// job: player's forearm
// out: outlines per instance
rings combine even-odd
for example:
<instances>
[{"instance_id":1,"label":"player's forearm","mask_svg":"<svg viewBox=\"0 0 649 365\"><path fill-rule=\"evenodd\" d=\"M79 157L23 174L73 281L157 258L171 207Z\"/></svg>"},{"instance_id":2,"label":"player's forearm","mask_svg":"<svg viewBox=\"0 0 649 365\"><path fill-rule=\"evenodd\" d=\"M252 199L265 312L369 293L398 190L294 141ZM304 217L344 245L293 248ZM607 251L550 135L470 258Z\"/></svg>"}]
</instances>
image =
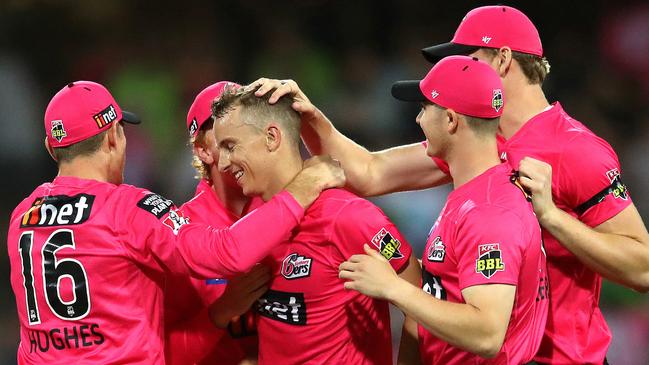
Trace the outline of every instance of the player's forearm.
<instances>
[{"instance_id":1,"label":"player's forearm","mask_svg":"<svg viewBox=\"0 0 649 365\"><path fill-rule=\"evenodd\" d=\"M561 210L557 209L539 218L541 225L587 266L608 279L638 291L645 292L649 291L649 239L646 234L632 237L621 234L599 232Z\"/></svg>"},{"instance_id":2,"label":"player's forearm","mask_svg":"<svg viewBox=\"0 0 649 365\"><path fill-rule=\"evenodd\" d=\"M304 210L290 194L285 191L276 195L265 204L244 217L227 229L221 229L211 228L206 230L204 225L194 225L190 224L182 227L178 235L178 247L188 267L200 276L207 277L229 276L248 271L272 250L287 239L304 215Z\"/></svg>"},{"instance_id":3,"label":"player's forearm","mask_svg":"<svg viewBox=\"0 0 649 365\"><path fill-rule=\"evenodd\" d=\"M418 330L417 323L407 315L404 321L398 355L397 365L421 365L421 358L419 350L418 335Z\"/></svg>"},{"instance_id":4,"label":"player's forearm","mask_svg":"<svg viewBox=\"0 0 649 365\"><path fill-rule=\"evenodd\" d=\"M419 288L413 286L401 279L389 296L389 300L428 331L440 339L454 346L487 358L495 356L501 348L504 338L493 319L472 305L461 303L455 303L439 300L429 295Z\"/></svg>"}]
</instances>

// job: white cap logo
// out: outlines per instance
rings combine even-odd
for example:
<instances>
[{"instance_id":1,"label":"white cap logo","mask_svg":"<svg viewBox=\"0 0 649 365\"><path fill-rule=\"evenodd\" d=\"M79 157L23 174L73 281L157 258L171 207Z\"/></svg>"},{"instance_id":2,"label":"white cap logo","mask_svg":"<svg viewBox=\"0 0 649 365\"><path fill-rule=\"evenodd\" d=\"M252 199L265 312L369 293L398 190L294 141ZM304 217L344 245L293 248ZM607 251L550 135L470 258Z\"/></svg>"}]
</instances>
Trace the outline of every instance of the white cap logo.
<instances>
[{"instance_id":1,"label":"white cap logo","mask_svg":"<svg viewBox=\"0 0 649 365\"><path fill-rule=\"evenodd\" d=\"M439 94L436 90L432 90L431 95L431 96L434 100Z\"/></svg>"},{"instance_id":2,"label":"white cap logo","mask_svg":"<svg viewBox=\"0 0 649 365\"><path fill-rule=\"evenodd\" d=\"M488 44L492 38L487 36L483 36L482 39L482 41L486 44Z\"/></svg>"}]
</instances>

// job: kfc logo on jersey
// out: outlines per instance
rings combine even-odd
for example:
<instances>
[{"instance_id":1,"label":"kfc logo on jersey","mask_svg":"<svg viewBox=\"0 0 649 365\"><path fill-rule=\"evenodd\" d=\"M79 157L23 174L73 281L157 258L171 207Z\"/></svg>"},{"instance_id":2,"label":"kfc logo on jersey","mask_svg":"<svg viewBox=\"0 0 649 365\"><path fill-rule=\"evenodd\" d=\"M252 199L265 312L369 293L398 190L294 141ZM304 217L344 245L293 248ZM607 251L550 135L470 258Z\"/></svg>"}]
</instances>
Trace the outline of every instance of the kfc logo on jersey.
<instances>
[{"instance_id":1,"label":"kfc logo on jersey","mask_svg":"<svg viewBox=\"0 0 649 365\"><path fill-rule=\"evenodd\" d=\"M503 260L501 251L499 247L499 243L491 243L489 244L479 245L478 248L479 253L476 262L476 273L479 273L488 278L492 277L497 271L505 271L505 265Z\"/></svg>"},{"instance_id":2,"label":"kfc logo on jersey","mask_svg":"<svg viewBox=\"0 0 649 365\"><path fill-rule=\"evenodd\" d=\"M621 175L618 169L614 167L614 169L608 171L606 174L611 184L609 189L609 193L613 195L617 199L628 200L628 191L626 186L622 183L621 179Z\"/></svg>"},{"instance_id":3,"label":"kfc logo on jersey","mask_svg":"<svg viewBox=\"0 0 649 365\"><path fill-rule=\"evenodd\" d=\"M289 280L297 279L310 276L311 267L312 259L302 256L300 256L296 253L292 253L283 260L281 272L284 277Z\"/></svg>"},{"instance_id":4,"label":"kfc logo on jersey","mask_svg":"<svg viewBox=\"0 0 649 365\"><path fill-rule=\"evenodd\" d=\"M428 249L427 256L428 260L432 262L444 262L445 254L445 246L441 240L441 236L437 236L431 244Z\"/></svg>"},{"instance_id":5,"label":"kfc logo on jersey","mask_svg":"<svg viewBox=\"0 0 649 365\"><path fill-rule=\"evenodd\" d=\"M497 112L503 107L504 103L501 89L494 89L493 92L492 102L492 106L495 110Z\"/></svg>"},{"instance_id":6,"label":"kfc logo on jersey","mask_svg":"<svg viewBox=\"0 0 649 365\"><path fill-rule=\"evenodd\" d=\"M173 233L177 235L180 228L185 224L189 223L189 219L184 217L183 213L179 210L175 209L169 210L169 215L164 219L162 223L168 227L172 229Z\"/></svg>"},{"instance_id":7,"label":"kfc logo on jersey","mask_svg":"<svg viewBox=\"0 0 649 365\"><path fill-rule=\"evenodd\" d=\"M194 118L191 123L189 127L189 131L190 137L193 137L197 131L198 127L197 120Z\"/></svg>"},{"instance_id":8,"label":"kfc logo on jersey","mask_svg":"<svg viewBox=\"0 0 649 365\"><path fill-rule=\"evenodd\" d=\"M293 325L307 325L307 310L303 293L284 292L272 290L268 290L258 301L258 305L257 309L260 315L278 321Z\"/></svg>"},{"instance_id":9,"label":"kfc logo on jersey","mask_svg":"<svg viewBox=\"0 0 649 365\"><path fill-rule=\"evenodd\" d=\"M152 214L160 219L168 212L169 212L174 205L173 201L165 198L157 194L152 193L148 193L145 197L138 201L137 206L146 211Z\"/></svg>"},{"instance_id":10,"label":"kfc logo on jersey","mask_svg":"<svg viewBox=\"0 0 649 365\"><path fill-rule=\"evenodd\" d=\"M93 118L97 124L98 128L100 129L104 127L117 119L117 114L116 110L112 104L97 114L93 116Z\"/></svg>"},{"instance_id":11,"label":"kfc logo on jersey","mask_svg":"<svg viewBox=\"0 0 649 365\"><path fill-rule=\"evenodd\" d=\"M63 195L40 197L35 200L30 208L25 212L21 221L20 228L31 227L71 225L75 225L83 223L89 218L95 196L86 194L79 194L71 197Z\"/></svg>"},{"instance_id":12,"label":"kfc logo on jersey","mask_svg":"<svg viewBox=\"0 0 649 365\"><path fill-rule=\"evenodd\" d=\"M393 259L393 258L397 259L404 258L403 254L399 250L401 243L396 239L383 227L372 239L371 241L379 250L382 256L389 260Z\"/></svg>"},{"instance_id":13,"label":"kfc logo on jersey","mask_svg":"<svg viewBox=\"0 0 649 365\"><path fill-rule=\"evenodd\" d=\"M61 142L63 138L67 136L67 134L64 128L62 120L55 120L51 122L51 132L52 138L56 139L59 142Z\"/></svg>"}]
</instances>

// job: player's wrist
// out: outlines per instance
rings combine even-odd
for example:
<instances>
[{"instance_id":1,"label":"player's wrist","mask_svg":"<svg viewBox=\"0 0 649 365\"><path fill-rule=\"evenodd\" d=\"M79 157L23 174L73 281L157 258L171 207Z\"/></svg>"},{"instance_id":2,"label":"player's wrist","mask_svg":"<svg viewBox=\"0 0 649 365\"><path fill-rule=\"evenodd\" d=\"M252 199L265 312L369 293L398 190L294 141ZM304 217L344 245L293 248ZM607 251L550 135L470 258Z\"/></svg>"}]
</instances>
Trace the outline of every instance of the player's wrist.
<instances>
[{"instance_id":1,"label":"player's wrist","mask_svg":"<svg viewBox=\"0 0 649 365\"><path fill-rule=\"evenodd\" d=\"M393 284L391 283L385 286L384 292L384 296L385 300L389 301L396 305L402 300L408 296L407 293L415 287L404 279L397 277Z\"/></svg>"}]
</instances>

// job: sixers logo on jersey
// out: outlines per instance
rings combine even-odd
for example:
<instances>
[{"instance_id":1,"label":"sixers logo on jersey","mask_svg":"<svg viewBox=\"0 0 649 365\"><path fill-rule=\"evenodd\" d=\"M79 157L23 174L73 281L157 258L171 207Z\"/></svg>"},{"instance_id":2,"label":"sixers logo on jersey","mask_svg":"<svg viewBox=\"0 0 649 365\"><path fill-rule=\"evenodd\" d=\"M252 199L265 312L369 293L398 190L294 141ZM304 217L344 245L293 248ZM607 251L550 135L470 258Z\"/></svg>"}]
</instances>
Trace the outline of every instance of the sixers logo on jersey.
<instances>
[{"instance_id":1,"label":"sixers logo on jersey","mask_svg":"<svg viewBox=\"0 0 649 365\"><path fill-rule=\"evenodd\" d=\"M432 262L444 262L445 254L445 246L441 240L441 236L437 236L431 244L428 249L427 255L427 259Z\"/></svg>"},{"instance_id":2,"label":"sixers logo on jersey","mask_svg":"<svg viewBox=\"0 0 649 365\"><path fill-rule=\"evenodd\" d=\"M86 194L80 194L73 196L61 195L40 197L35 200L30 208L25 212L21 221L20 228L31 227L74 225L81 224L89 218L95 196Z\"/></svg>"},{"instance_id":3,"label":"sixers logo on jersey","mask_svg":"<svg viewBox=\"0 0 649 365\"><path fill-rule=\"evenodd\" d=\"M304 295L303 293L283 292L282 291L268 290L258 301L258 305L257 309L260 315L278 321L293 325L307 325L307 310Z\"/></svg>"},{"instance_id":4,"label":"sixers logo on jersey","mask_svg":"<svg viewBox=\"0 0 649 365\"><path fill-rule=\"evenodd\" d=\"M296 253L292 253L283 260L282 265L281 272L284 277L289 280L297 279L310 276L312 259L302 256L300 256Z\"/></svg>"},{"instance_id":5,"label":"sixers logo on jersey","mask_svg":"<svg viewBox=\"0 0 649 365\"><path fill-rule=\"evenodd\" d=\"M476 273L479 273L488 278L492 277L497 271L505 271L505 265L502 258L502 254L498 243L482 244L478 246L479 255L476 261Z\"/></svg>"},{"instance_id":6,"label":"sixers logo on jersey","mask_svg":"<svg viewBox=\"0 0 649 365\"><path fill-rule=\"evenodd\" d=\"M403 254L399 250L401 243L391 235L389 231L383 228L372 238L371 242L378 248L381 255L387 259L387 260L403 258Z\"/></svg>"}]
</instances>

